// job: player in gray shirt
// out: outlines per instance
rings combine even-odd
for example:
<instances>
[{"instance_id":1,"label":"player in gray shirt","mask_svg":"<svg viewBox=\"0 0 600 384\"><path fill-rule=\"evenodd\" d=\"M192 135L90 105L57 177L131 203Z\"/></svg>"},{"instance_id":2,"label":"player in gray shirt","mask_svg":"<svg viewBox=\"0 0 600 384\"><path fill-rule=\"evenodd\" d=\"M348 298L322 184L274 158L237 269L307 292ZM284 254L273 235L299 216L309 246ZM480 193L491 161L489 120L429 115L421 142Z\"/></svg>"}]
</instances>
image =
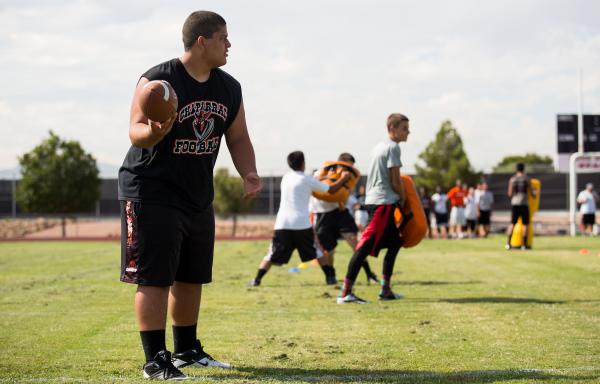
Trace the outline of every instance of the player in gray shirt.
<instances>
[{"instance_id":1,"label":"player in gray shirt","mask_svg":"<svg viewBox=\"0 0 600 384\"><path fill-rule=\"evenodd\" d=\"M365 204L371 205L395 204L399 199L399 195L392 189L391 182L390 169L394 167L402 168L401 155L401 151L399 145L390 138L376 145L371 153L371 162L366 185L367 190Z\"/></svg>"},{"instance_id":2,"label":"player in gray shirt","mask_svg":"<svg viewBox=\"0 0 600 384\"><path fill-rule=\"evenodd\" d=\"M369 215L369 222L362 234L355 251L349 263L341 294L337 299L337 304L354 303L366 304L366 301L354 295L352 289L363 262L368 255L377 256L381 249L388 248L383 263L383 275L379 296L380 300L390 300L399 299L403 296L392 292L390 283L396 257L401 245L400 239L394 217L394 210L405 203L405 195L399 170L402 165L398 143L406 141L409 134L409 119L403 115L395 112L387 118L387 125L388 139L375 146L371 154L371 161L366 185L367 189L365 205Z\"/></svg>"}]
</instances>

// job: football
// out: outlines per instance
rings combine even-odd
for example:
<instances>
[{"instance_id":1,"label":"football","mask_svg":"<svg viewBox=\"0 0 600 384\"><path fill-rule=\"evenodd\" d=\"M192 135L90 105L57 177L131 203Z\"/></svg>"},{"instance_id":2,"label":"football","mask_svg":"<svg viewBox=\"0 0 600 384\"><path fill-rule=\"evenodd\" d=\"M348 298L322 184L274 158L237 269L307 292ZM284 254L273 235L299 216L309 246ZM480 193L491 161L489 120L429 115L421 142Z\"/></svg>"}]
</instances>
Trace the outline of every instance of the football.
<instances>
[{"instance_id":1,"label":"football","mask_svg":"<svg viewBox=\"0 0 600 384\"><path fill-rule=\"evenodd\" d=\"M138 98L140 107L144 115L150 120L158 122L164 122L176 112L178 107L178 101L177 96L173 88L168 81L161 80L153 80L144 85Z\"/></svg>"}]
</instances>

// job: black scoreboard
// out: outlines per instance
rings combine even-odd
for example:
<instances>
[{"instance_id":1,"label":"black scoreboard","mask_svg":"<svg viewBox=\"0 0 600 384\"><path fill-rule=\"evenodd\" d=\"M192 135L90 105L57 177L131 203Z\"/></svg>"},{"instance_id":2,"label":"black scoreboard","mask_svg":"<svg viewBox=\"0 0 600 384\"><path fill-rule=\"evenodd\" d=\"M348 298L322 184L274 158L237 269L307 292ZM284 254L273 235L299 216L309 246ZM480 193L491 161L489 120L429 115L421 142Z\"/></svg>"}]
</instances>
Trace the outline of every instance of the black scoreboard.
<instances>
[{"instance_id":1,"label":"black scoreboard","mask_svg":"<svg viewBox=\"0 0 600 384\"><path fill-rule=\"evenodd\" d=\"M558 153L573 153L578 151L578 116L575 114L562 114L557 116L557 135ZM600 152L600 115L583 115L584 147L584 152Z\"/></svg>"}]
</instances>

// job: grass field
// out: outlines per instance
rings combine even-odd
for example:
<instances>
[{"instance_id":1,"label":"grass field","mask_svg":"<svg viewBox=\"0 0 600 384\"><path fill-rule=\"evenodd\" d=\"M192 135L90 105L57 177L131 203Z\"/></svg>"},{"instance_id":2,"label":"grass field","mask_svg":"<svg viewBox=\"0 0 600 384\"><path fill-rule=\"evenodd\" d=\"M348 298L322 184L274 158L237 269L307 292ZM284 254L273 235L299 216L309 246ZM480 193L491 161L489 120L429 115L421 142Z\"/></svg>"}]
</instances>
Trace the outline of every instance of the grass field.
<instances>
[{"instance_id":1,"label":"grass field","mask_svg":"<svg viewBox=\"0 0 600 384\"><path fill-rule=\"evenodd\" d=\"M495 383L600 383L600 240L585 238L536 238L534 251L503 251L503 237L482 240L427 241L414 249L402 250L396 263L395 290L406 294L406 299L396 302L377 302L377 287L366 285L362 271L355 292L373 303L366 305L336 305L338 290L325 286L322 272L314 266L291 274L287 269L298 264L297 255L287 267L272 269L259 288L246 288L267 248L267 242L221 242L217 244L213 283L206 287L198 332L209 354L235 365L235 370L187 370L197 381L232 383L266 382L273 383ZM143 357L133 315L133 286L118 282L120 250L117 242L0 242L0 383L140 382ZM351 251L343 243L336 261L338 277L342 277ZM382 260L370 258L375 271L380 271ZM589 254L580 254L581 248L589 249Z\"/></svg>"}]
</instances>

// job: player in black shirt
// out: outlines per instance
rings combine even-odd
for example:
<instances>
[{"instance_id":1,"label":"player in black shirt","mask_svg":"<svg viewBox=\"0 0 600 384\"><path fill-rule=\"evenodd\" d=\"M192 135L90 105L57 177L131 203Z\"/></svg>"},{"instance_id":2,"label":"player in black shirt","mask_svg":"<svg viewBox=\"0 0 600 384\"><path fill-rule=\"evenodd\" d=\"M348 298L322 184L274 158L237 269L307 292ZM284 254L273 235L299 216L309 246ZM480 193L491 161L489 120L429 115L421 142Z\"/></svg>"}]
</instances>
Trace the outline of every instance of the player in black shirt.
<instances>
[{"instance_id":1,"label":"player in black shirt","mask_svg":"<svg viewBox=\"0 0 600 384\"><path fill-rule=\"evenodd\" d=\"M213 170L223 135L237 171L243 177L246 198L254 197L261 190L261 183L256 171L254 150L247 131L240 84L232 76L217 68L224 65L230 45L225 20L214 12L196 11L187 18L183 27L184 52L182 56L155 66L142 75L138 82L131 106L129 136L132 144L119 172L119 197L122 209L122 247L121 280L138 286L135 298L135 311L146 359L144 377L164 380L188 378L177 368L212 366L230 368L228 364L217 361L205 352L196 336L196 330L203 284L211 282L214 241ZM138 104L139 91L150 80L167 80L178 95L178 111L165 122L150 121L144 116ZM165 345L167 307L172 318L175 349L172 357Z\"/></svg>"}]
</instances>

